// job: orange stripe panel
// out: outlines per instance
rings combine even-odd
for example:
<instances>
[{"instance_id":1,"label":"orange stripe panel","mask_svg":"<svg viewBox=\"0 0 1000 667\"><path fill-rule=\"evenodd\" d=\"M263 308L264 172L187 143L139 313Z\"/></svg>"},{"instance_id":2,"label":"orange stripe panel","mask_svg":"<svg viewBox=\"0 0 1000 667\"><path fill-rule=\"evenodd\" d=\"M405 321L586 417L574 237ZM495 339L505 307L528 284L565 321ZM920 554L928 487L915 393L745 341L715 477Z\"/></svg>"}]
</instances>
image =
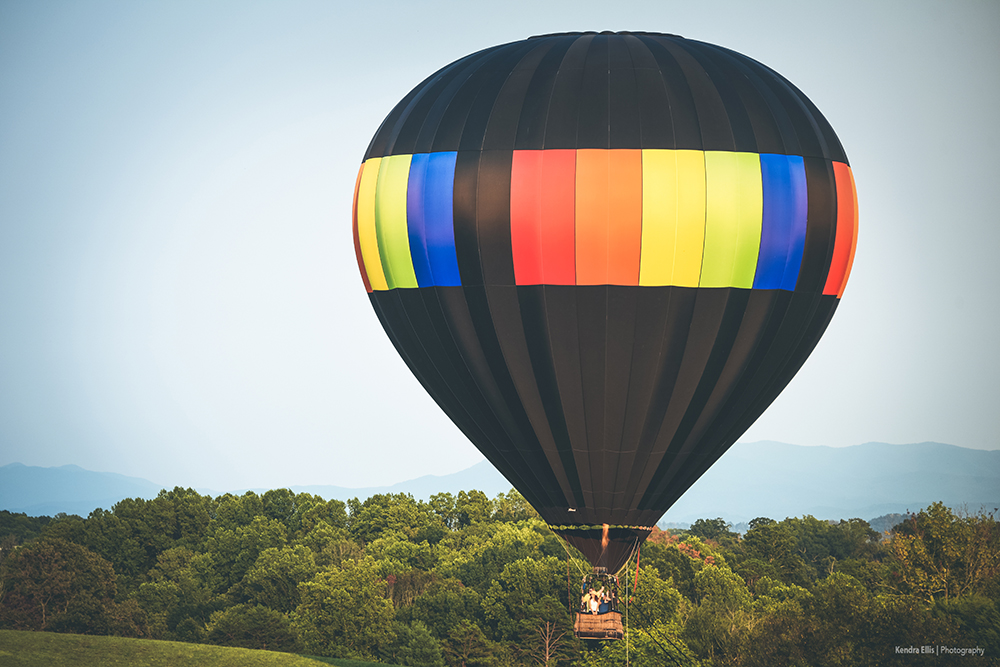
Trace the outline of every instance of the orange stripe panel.
<instances>
[{"instance_id":1,"label":"orange stripe panel","mask_svg":"<svg viewBox=\"0 0 1000 667\"><path fill-rule=\"evenodd\" d=\"M852 257L857 223L857 213L852 174L847 164L833 161L837 195L837 217L834 247L828 278L824 286L823 295L836 295L841 292L846 280Z\"/></svg>"},{"instance_id":2,"label":"orange stripe panel","mask_svg":"<svg viewBox=\"0 0 1000 667\"><path fill-rule=\"evenodd\" d=\"M609 150L581 149L577 151L576 172L576 285L638 285L640 260L642 213L642 164L641 150Z\"/></svg>"}]
</instances>

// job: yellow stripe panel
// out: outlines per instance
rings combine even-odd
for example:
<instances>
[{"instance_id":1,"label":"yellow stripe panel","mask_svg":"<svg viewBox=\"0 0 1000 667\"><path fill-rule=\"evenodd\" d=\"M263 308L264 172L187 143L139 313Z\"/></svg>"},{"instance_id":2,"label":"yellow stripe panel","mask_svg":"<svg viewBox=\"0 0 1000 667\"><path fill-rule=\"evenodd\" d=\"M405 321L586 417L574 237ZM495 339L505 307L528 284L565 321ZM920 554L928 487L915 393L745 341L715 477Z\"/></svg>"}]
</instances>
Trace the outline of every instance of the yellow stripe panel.
<instances>
[{"instance_id":1,"label":"yellow stripe panel","mask_svg":"<svg viewBox=\"0 0 1000 667\"><path fill-rule=\"evenodd\" d=\"M705 167L703 151L648 149L643 151L642 172L643 211L642 232L642 247L639 284L646 286L677 285L697 288L701 272L705 227Z\"/></svg>"},{"instance_id":2,"label":"yellow stripe panel","mask_svg":"<svg viewBox=\"0 0 1000 667\"><path fill-rule=\"evenodd\" d=\"M359 241L363 260L372 290L384 290L388 289L379 254L376 231L375 204L376 188L381 158L371 158L365 162L358 192L357 214Z\"/></svg>"},{"instance_id":3,"label":"yellow stripe panel","mask_svg":"<svg viewBox=\"0 0 1000 667\"><path fill-rule=\"evenodd\" d=\"M725 287L752 288L760 242L763 198L759 156L753 153L741 153L710 151L705 153L706 196L704 253L699 287Z\"/></svg>"},{"instance_id":4,"label":"yellow stripe panel","mask_svg":"<svg viewBox=\"0 0 1000 667\"><path fill-rule=\"evenodd\" d=\"M418 284L412 264L410 253L407 225L407 187L411 155L407 154L383 157L379 168L375 202L375 227L381 261L388 289L399 288L417 288Z\"/></svg>"}]
</instances>

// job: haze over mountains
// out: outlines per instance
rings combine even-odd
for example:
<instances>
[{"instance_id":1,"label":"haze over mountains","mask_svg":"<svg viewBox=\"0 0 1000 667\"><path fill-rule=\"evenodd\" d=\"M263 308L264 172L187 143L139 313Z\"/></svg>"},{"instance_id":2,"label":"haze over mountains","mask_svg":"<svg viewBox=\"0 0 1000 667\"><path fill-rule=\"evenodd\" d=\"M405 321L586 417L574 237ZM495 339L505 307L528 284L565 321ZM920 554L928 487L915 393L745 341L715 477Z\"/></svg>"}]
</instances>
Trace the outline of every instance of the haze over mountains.
<instances>
[{"instance_id":1,"label":"haze over mountains","mask_svg":"<svg viewBox=\"0 0 1000 667\"><path fill-rule=\"evenodd\" d=\"M688 524L700 518L722 517L736 524L761 516L778 519L809 514L821 519L862 518L867 520L887 514L915 511L939 500L954 508L975 511L1000 507L1000 450L974 450L938 443L898 445L872 443L842 448L800 446L774 442L736 443L664 516L660 523ZM108 509L125 497L153 498L164 486L142 479L110 473L89 471L73 465L50 468L31 467L16 463L0 467L0 509L32 515L77 514L85 516L97 507ZM375 493L409 493L424 500L434 493L478 489L492 497L510 489L510 484L485 461L452 475L426 476L384 487L352 488L329 486L291 486L292 491L314 493L328 499L365 498ZM219 491L199 490L217 496Z\"/></svg>"}]
</instances>

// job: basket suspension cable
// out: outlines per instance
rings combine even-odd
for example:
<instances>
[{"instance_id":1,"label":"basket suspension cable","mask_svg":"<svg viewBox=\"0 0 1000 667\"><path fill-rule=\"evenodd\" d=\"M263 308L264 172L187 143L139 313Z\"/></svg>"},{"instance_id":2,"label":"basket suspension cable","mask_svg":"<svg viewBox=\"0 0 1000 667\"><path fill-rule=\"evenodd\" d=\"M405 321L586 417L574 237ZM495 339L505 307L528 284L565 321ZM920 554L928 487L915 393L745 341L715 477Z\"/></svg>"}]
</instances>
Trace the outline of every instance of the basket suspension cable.
<instances>
[{"instance_id":1,"label":"basket suspension cable","mask_svg":"<svg viewBox=\"0 0 1000 667\"><path fill-rule=\"evenodd\" d=\"M663 646L656 638L650 630L646 628L641 628L667 657L679 667L682 667L680 662L668 651ZM669 635L664 634L663 639L672 646L678 655L690 658L689 656L685 656L684 652L670 639ZM644 622L648 624L650 620L642 610L641 606L636 610L642 617Z\"/></svg>"},{"instance_id":2,"label":"basket suspension cable","mask_svg":"<svg viewBox=\"0 0 1000 667\"><path fill-rule=\"evenodd\" d=\"M641 543L636 548L636 565L635 582L633 588L633 595L637 594L637 589L639 573L639 565L641 554Z\"/></svg>"},{"instance_id":3,"label":"basket suspension cable","mask_svg":"<svg viewBox=\"0 0 1000 667\"><path fill-rule=\"evenodd\" d=\"M630 663L630 627L629 620L630 598L627 585L628 582L627 569L625 575L625 589L626 617L624 631L624 636L626 643L626 667L629 667Z\"/></svg>"},{"instance_id":4,"label":"basket suspension cable","mask_svg":"<svg viewBox=\"0 0 1000 667\"><path fill-rule=\"evenodd\" d=\"M570 577L570 560L567 556L567 609L569 614L573 614L572 595Z\"/></svg>"},{"instance_id":5,"label":"basket suspension cable","mask_svg":"<svg viewBox=\"0 0 1000 667\"><path fill-rule=\"evenodd\" d=\"M561 538L557 540L564 550L567 556L567 562L568 564L571 560L578 571L582 575L586 575L587 573L579 564L578 560L573 556L569 550L567 543Z\"/></svg>"}]
</instances>

